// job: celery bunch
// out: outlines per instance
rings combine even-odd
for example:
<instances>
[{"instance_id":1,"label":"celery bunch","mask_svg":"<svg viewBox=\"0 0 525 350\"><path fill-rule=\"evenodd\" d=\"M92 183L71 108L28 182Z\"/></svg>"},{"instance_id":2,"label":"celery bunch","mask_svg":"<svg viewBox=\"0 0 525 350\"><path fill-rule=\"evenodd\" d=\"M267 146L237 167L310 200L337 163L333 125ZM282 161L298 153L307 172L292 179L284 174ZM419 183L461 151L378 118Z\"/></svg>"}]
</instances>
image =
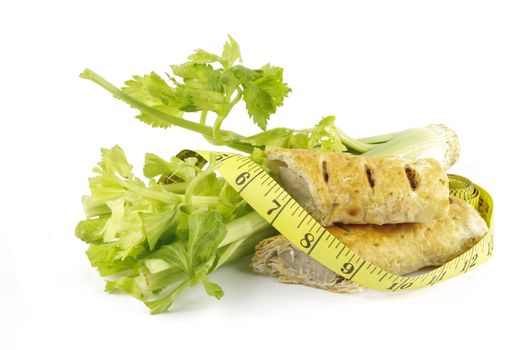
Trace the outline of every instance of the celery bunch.
<instances>
[{"instance_id":1,"label":"celery bunch","mask_svg":"<svg viewBox=\"0 0 525 350\"><path fill-rule=\"evenodd\" d=\"M221 178L217 177L214 171L216 165L212 162L203 170L196 165L196 158L189 158L183 161L175 157L167 161L153 154L146 154L143 172L147 182L134 175L123 151L119 146L102 150L102 159L94 170L98 175L89 179L91 194L83 198L86 220L80 221L76 228L76 236L89 244L87 255L92 265L97 268L101 276L107 277L106 291L122 290L142 301L155 313L167 310L181 291L187 287L201 283L209 295L219 298L223 295L222 289L206 277L222 264L251 254L257 242L266 237L276 234L275 230L246 204L244 200ZM177 176L180 182L169 184L158 182L161 175Z\"/></svg>"}]
</instances>

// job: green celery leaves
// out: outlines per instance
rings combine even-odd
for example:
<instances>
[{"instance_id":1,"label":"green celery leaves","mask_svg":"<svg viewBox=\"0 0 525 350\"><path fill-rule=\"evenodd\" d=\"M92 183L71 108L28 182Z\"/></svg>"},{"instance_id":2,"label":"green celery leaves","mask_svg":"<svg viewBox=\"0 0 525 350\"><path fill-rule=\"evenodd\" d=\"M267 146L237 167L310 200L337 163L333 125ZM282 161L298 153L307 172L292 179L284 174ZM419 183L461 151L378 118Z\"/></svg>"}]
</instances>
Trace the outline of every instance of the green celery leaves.
<instances>
[{"instance_id":1,"label":"green celery leaves","mask_svg":"<svg viewBox=\"0 0 525 350\"><path fill-rule=\"evenodd\" d=\"M246 108L249 115L253 120L261 129L266 130L267 123L271 115L275 113L277 108L283 105L284 99L291 90L286 83L283 82L283 68L266 65L259 70L253 71L244 68L244 67L234 70L234 74L241 82L243 92L242 97L246 104Z\"/></svg>"},{"instance_id":2,"label":"green celery leaves","mask_svg":"<svg viewBox=\"0 0 525 350\"><path fill-rule=\"evenodd\" d=\"M91 194L82 198L87 219L79 222L74 233L77 237L89 244L87 255L91 265L97 269L101 276L107 277L106 288L107 292L123 291L145 303L153 313L163 312L169 309L180 292L189 287L201 284L209 295L219 299L224 293L220 286L209 280L208 275L222 264L251 254L260 239L276 233L224 180L215 174L216 164L212 162L204 170L197 166L197 158L180 159L173 156L169 161L150 153L146 154L143 170L147 182L136 176L123 151L118 145L108 149L102 149L102 159L94 169L96 176L89 179ZM169 178L171 183L160 182L160 178Z\"/></svg>"},{"instance_id":3,"label":"green celery leaves","mask_svg":"<svg viewBox=\"0 0 525 350\"><path fill-rule=\"evenodd\" d=\"M255 70L247 68L240 64L242 60L239 44L229 35L229 40L224 44L222 54L218 55L199 49L188 57L189 61L184 63L171 66L171 74L166 74L167 80L154 72L143 76L136 75L130 80L126 81L121 92L141 103L156 110L176 118L182 118L184 113L199 112L204 114L200 124L205 125L207 112L214 112L217 116L214 125L215 131L213 137L217 143L226 142L217 132L220 125L240 99L244 100L249 115L252 119L261 129L265 130L269 119L283 103L284 99L291 90L283 80L283 68L267 65ZM167 120L165 116L161 117L155 114L142 111L136 118L154 127L166 128L178 123L172 118ZM91 78L91 74L84 72L83 77Z\"/></svg>"},{"instance_id":4,"label":"green celery leaves","mask_svg":"<svg viewBox=\"0 0 525 350\"><path fill-rule=\"evenodd\" d=\"M248 137L243 138L242 141L256 147L272 146L288 148L311 149L340 152L347 151L345 146L342 142L338 130L335 125L335 117L329 116L324 118L311 129L298 130L283 128L276 128Z\"/></svg>"}]
</instances>

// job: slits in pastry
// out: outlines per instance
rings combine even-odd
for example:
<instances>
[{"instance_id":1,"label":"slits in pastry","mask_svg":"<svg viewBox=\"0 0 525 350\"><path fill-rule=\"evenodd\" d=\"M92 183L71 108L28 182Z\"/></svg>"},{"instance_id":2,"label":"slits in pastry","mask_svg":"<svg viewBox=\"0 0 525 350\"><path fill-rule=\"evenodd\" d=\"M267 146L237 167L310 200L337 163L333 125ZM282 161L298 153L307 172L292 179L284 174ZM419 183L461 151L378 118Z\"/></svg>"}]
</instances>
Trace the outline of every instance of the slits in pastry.
<instances>
[{"instance_id":1,"label":"slits in pastry","mask_svg":"<svg viewBox=\"0 0 525 350\"><path fill-rule=\"evenodd\" d=\"M269 167L276 176L281 185L317 220L326 227L335 223L356 224L382 224L416 222L421 223L428 223L441 216L446 216L449 208L449 191L447 175L438 162L432 159L426 159L411 161L395 157L371 157L357 156L346 153L325 152L267 147L266 152Z\"/></svg>"}]
</instances>

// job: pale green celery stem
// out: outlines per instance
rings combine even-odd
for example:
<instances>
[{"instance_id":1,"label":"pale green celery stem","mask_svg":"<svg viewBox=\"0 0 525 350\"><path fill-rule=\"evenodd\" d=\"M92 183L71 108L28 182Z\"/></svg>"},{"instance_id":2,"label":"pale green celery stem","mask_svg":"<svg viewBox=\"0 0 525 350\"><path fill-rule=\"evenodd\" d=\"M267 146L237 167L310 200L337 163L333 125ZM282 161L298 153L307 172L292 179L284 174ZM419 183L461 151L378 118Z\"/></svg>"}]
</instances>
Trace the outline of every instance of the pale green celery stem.
<instances>
[{"instance_id":1,"label":"pale green celery stem","mask_svg":"<svg viewBox=\"0 0 525 350\"><path fill-rule=\"evenodd\" d=\"M90 80L97 84L109 92L115 97L127 103L132 107L137 109L144 113L164 122L184 128L201 134L209 137L213 137L214 133L212 128L186 119L176 117L168 114L146 105L123 92L123 91L119 89L94 72L86 68L80 75L80 77ZM220 130L219 135L226 145L240 151L250 153L253 151L253 147L238 141L243 138L243 136L230 131Z\"/></svg>"},{"instance_id":2,"label":"pale green celery stem","mask_svg":"<svg viewBox=\"0 0 525 350\"><path fill-rule=\"evenodd\" d=\"M233 242L246 237L262 229L270 226L271 225L256 212L254 211L230 222L226 226L227 232L226 236L220 244L219 247L225 246Z\"/></svg>"},{"instance_id":3,"label":"pale green celery stem","mask_svg":"<svg viewBox=\"0 0 525 350\"><path fill-rule=\"evenodd\" d=\"M112 210L106 205L106 200L93 200L91 196L83 196L82 199L83 206L86 218L90 218L99 216L110 215Z\"/></svg>"},{"instance_id":4,"label":"pale green celery stem","mask_svg":"<svg viewBox=\"0 0 525 350\"><path fill-rule=\"evenodd\" d=\"M231 103L232 107L236 105L240 100L242 96L242 92L240 88L238 88L236 89L237 93L236 97L233 99Z\"/></svg>"},{"instance_id":5,"label":"pale green celery stem","mask_svg":"<svg viewBox=\"0 0 525 350\"><path fill-rule=\"evenodd\" d=\"M202 111L200 117L200 121L199 121L201 125L206 125L207 113L209 112L206 110L204 111Z\"/></svg>"},{"instance_id":6,"label":"pale green celery stem","mask_svg":"<svg viewBox=\"0 0 525 350\"><path fill-rule=\"evenodd\" d=\"M234 141L230 141L232 142L227 142L225 145L233 149L246 153L250 154L253 152L254 148L253 146L240 142Z\"/></svg>"},{"instance_id":7,"label":"pale green celery stem","mask_svg":"<svg viewBox=\"0 0 525 350\"><path fill-rule=\"evenodd\" d=\"M181 280L186 276L185 272L178 266L174 266L167 269L160 271L156 273L147 273L145 277L146 277L146 289L143 291L151 293L163 288L171 284Z\"/></svg>"},{"instance_id":8,"label":"pale green celery stem","mask_svg":"<svg viewBox=\"0 0 525 350\"><path fill-rule=\"evenodd\" d=\"M185 195L168 192L162 192L146 188L142 188L129 185L125 187L132 190L145 197L163 202L167 204L175 204L183 202L185 199ZM220 202L220 198L217 196L197 196L193 195L192 198L192 203L195 205L201 205L205 206L210 205L218 205Z\"/></svg>"},{"instance_id":9,"label":"pale green celery stem","mask_svg":"<svg viewBox=\"0 0 525 350\"><path fill-rule=\"evenodd\" d=\"M384 143L376 145L371 150L364 153L363 155L370 156L388 156L393 155L408 158L415 159L417 158L433 147L440 146L441 141L436 135L424 129L413 128L415 129L409 129L399 133L390 140Z\"/></svg>"},{"instance_id":10,"label":"pale green celery stem","mask_svg":"<svg viewBox=\"0 0 525 350\"><path fill-rule=\"evenodd\" d=\"M277 235L279 233L272 226L268 226L242 239L236 241L228 245L221 248L220 258L215 268L217 268L225 264L241 259L254 253L256 245L261 241L266 238Z\"/></svg>"},{"instance_id":11,"label":"pale green celery stem","mask_svg":"<svg viewBox=\"0 0 525 350\"><path fill-rule=\"evenodd\" d=\"M145 302L146 306L150 307L150 313L155 314L163 312L167 310L171 305L176 296L182 292L186 287L191 286L191 279L187 279L171 291L166 295L154 300Z\"/></svg>"},{"instance_id":12,"label":"pale green celery stem","mask_svg":"<svg viewBox=\"0 0 525 350\"><path fill-rule=\"evenodd\" d=\"M186 182L179 182L181 183L162 184L161 185L164 190L171 192L180 194L184 193L188 185Z\"/></svg>"},{"instance_id":13,"label":"pale green celery stem","mask_svg":"<svg viewBox=\"0 0 525 350\"><path fill-rule=\"evenodd\" d=\"M372 149L374 146L360 141L352 138L345 134L342 130L338 129L337 128L339 136L343 144L353 150L354 150L359 153L363 153L368 151Z\"/></svg>"},{"instance_id":14,"label":"pale green celery stem","mask_svg":"<svg viewBox=\"0 0 525 350\"><path fill-rule=\"evenodd\" d=\"M200 121L199 119L200 124L206 126L206 123L208 111L206 110L204 111L202 111L200 117ZM202 136L210 143L214 145L219 145L219 144L214 138L204 135Z\"/></svg>"},{"instance_id":15,"label":"pale green celery stem","mask_svg":"<svg viewBox=\"0 0 525 350\"><path fill-rule=\"evenodd\" d=\"M228 113L225 115L219 115L216 119L214 123L213 130L213 136L215 141L219 144L225 144L225 143L222 139L220 131L221 131L221 127L226 117L234 106L240 101L242 94L241 90L237 87L237 93L235 97L230 103L230 107Z\"/></svg>"},{"instance_id":16,"label":"pale green celery stem","mask_svg":"<svg viewBox=\"0 0 525 350\"><path fill-rule=\"evenodd\" d=\"M128 190L134 191L139 194L147 198L157 200L165 203L170 204L178 203L182 201L184 196L169 192L163 192L147 189L149 188L141 188L137 186L126 186Z\"/></svg>"},{"instance_id":17,"label":"pale green celery stem","mask_svg":"<svg viewBox=\"0 0 525 350\"><path fill-rule=\"evenodd\" d=\"M215 141L220 145L225 144L225 143L222 139L221 135L220 134L222 122L223 122L226 116L218 116L215 121L214 123L213 130L213 136Z\"/></svg>"},{"instance_id":18,"label":"pale green celery stem","mask_svg":"<svg viewBox=\"0 0 525 350\"><path fill-rule=\"evenodd\" d=\"M379 135L363 138L356 139L359 141L362 142L369 144L378 144L386 142L390 140L399 134L399 132L394 132L396 133L391 133L387 134Z\"/></svg>"},{"instance_id":19,"label":"pale green celery stem","mask_svg":"<svg viewBox=\"0 0 525 350\"><path fill-rule=\"evenodd\" d=\"M193 195L192 198L192 205L199 206L203 206L216 205L220 204L220 198L217 196L197 196Z\"/></svg>"}]
</instances>

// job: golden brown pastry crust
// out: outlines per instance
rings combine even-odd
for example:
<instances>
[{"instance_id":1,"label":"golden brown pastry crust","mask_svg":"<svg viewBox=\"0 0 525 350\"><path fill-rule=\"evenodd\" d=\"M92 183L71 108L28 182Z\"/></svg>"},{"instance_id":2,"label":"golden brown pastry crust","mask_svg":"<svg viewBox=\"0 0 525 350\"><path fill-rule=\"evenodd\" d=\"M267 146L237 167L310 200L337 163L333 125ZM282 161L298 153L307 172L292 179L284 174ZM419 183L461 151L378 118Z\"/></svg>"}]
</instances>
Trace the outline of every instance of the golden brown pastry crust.
<instances>
[{"instance_id":1,"label":"golden brown pastry crust","mask_svg":"<svg viewBox=\"0 0 525 350\"><path fill-rule=\"evenodd\" d=\"M411 161L396 157L371 157L357 156L346 153L325 152L267 147L266 152L269 167L276 174L281 185L313 216L325 226L341 223L364 224L379 224L416 222L427 223L439 217L446 216L449 208L449 191L447 175L438 162L432 159L426 159Z\"/></svg>"},{"instance_id":2,"label":"golden brown pastry crust","mask_svg":"<svg viewBox=\"0 0 525 350\"><path fill-rule=\"evenodd\" d=\"M424 267L441 265L453 259L469 249L483 237L488 230L486 223L473 207L461 200L452 197L449 215L426 225L417 223L384 225L346 225L342 228L335 226L327 227L328 231L334 235L344 244L362 258L389 272L401 275L416 271ZM356 291L359 285L343 279L295 247L284 236L280 235L262 241L256 248L256 252L252 260L252 266L255 271L267 275L278 276L280 281L303 284L335 291Z\"/></svg>"}]
</instances>

